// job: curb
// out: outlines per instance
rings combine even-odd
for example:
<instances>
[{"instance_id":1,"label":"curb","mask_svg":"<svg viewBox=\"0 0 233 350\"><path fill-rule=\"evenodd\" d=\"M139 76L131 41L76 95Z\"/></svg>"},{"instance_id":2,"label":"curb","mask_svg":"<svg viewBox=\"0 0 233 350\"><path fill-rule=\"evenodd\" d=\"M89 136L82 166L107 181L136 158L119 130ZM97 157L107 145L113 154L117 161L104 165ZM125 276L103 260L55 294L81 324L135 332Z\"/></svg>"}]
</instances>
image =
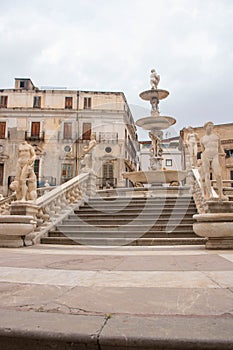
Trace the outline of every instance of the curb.
<instances>
[{"instance_id":1,"label":"curb","mask_svg":"<svg viewBox=\"0 0 233 350\"><path fill-rule=\"evenodd\" d=\"M154 349L159 350L200 350L233 350L233 315L195 317L181 316L159 316L149 317L143 316L107 315L77 315L26 311L4 310L0 310L0 349L9 350L24 350L28 349L39 350L50 350L54 349L63 350L73 349L84 350L90 350L94 349L101 350L123 350L127 349L131 350L140 349L150 350Z\"/></svg>"}]
</instances>

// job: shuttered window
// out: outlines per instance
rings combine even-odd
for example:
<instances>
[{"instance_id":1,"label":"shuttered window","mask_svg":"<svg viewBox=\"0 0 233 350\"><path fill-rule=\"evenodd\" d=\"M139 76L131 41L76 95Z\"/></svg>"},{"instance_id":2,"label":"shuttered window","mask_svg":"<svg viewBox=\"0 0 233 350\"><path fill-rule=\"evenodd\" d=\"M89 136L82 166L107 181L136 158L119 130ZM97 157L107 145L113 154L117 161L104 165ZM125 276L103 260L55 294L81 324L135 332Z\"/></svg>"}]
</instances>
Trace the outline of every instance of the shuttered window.
<instances>
[{"instance_id":1,"label":"shuttered window","mask_svg":"<svg viewBox=\"0 0 233 350\"><path fill-rule=\"evenodd\" d=\"M71 139L72 137L72 123L64 123L64 127L63 138L66 139Z\"/></svg>"},{"instance_id":2,"label":"shuttered window","mask_svg":"<svg viewBox=\"0 0 233 350\"><path fill-rule=\"evenodd\" d=\"M0 164L0 186L3 186L3 182L4 170L4 164Z\"/></svg>"},{"instance_id":3,"label":"shuttered window","mask_svg":"<svg viewBox=\"0 0 233 350\"><path fill-rule=\"evenodd\" d=\"M73 98L71 97L65 97L65 109L72 109L73 105Z\"/></svg>"},{"instance_id":4,"label":"shuttered window","mask_svg":"<svg viewBox=\"0 0 233 350\"><path fill-rule=\"evenodd\" d=\"M91 97L85 97L84 100L84 109L90 109L91 107Z\"/></svg>"},{"instance_id":5,"label":"shuttered window","mask_svg":"<svg viewBox=\"0 0 233 350\"><path fill-rule=\"evenodd\" d=\"M82 139L85 140L90 140L91 138L91 123L83 123L83 128Z\"/></svg>"},{"instance_id":6,"label":"shuttered window","mask_svg":"<svg viewBox=\"0 0 233 350\"><path fill-rule=\"evenodd\" d=\"M5 139L6 127L6 122L0 122L0 139Z\"/></svg>"},{"instance_id":7,"label":"shuttered window","mask_svg":"<svg viewBox=\"0 0 233 350\"><path fill-rule=\"evenodd\" d=\"M31 137L39 138L40 134L40 122L32 122L31 125Z\"/></svg>"}]
</instances>

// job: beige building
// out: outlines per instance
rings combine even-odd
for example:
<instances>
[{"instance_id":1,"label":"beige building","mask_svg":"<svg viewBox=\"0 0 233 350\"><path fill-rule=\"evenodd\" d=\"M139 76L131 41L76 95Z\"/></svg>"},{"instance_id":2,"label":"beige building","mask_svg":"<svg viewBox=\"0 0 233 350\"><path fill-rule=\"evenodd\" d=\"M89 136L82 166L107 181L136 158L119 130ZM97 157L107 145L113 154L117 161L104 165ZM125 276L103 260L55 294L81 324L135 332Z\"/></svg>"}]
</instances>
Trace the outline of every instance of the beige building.
<instances>
[{"instance_id":1,"label":"beige building","mask_svg":"<svg viewBox=\"0 0 233 350\"><path fill-rule=\"evenodd\" d=\"M37 176L39 186L44 184L46 180L52 185L61 184L79 173L80 167L80 158L84 145L89 142L91 134L95 134L97 145L95 149L95 169L97 173L99 187L110 186L122 187L126 185L121 173L127 171L134 170L137 165L137 156L138 144L135 124L125 97L122 92L99 92L70 90L63 88L52 88L40 89L34 86L30 79L16 78L14 89L0 89L0 193L7 195L10 183L15 175L18 145L24 140L28 141L35 149L37 157L35 164L35 172Z\"/></svg>"},{"instance_id":2,"label":"beige building","mask_svg":"<svg viewBox=\"0 0 233 350\"><path fill-rule=\"evenodd\" d=\"M233 122L228 124L220 124L214 126L214 133L218 134L221 140L221 144L225 152L226 156L225 158L221 157L222 174L223 180L233 180ZM186 142L188 132L188 128L183 128L180 132L180 145L182 152L182 160L183 168L185 168L186 161L185 148L184 146ZM197 127L193 128L195 133L197 133L199 140L204 136L205 132L203 126L201 127ZM199 141L198 143L198 159L201 155L201 149Z\"/></svg>"}]
</instances>

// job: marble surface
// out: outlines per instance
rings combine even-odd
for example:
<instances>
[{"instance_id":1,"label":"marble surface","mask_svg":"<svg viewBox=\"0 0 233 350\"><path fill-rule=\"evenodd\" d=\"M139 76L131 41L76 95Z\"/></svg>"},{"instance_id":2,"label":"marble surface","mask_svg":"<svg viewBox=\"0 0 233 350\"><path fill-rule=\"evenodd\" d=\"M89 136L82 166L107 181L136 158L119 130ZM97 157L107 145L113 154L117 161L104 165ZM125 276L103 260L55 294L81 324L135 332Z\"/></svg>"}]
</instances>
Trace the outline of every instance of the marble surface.
<instances>
[{"instance_id":1,"label":"marble surface","mask_svg":"<svg viewBox=\"0 0 233 350\"><path fill-rule=\"evenodd\" d=\"M114 315L123 315L127 314L153 317L158 315L213 316L229 315L233 320L233 251L209 251L201 247L107 247L59 247L42 245L20 249L0 249L0 310L37 311L80 315L105 315L110 313Z\"/></svg>"}]
</instances>

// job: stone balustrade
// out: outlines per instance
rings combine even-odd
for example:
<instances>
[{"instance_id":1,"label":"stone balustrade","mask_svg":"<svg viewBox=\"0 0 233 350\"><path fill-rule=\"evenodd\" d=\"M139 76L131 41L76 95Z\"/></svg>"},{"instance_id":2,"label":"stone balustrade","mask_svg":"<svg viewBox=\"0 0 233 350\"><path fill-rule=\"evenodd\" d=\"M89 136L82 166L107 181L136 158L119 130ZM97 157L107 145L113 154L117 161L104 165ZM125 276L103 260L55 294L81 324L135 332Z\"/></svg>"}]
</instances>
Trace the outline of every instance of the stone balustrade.
<instances>
[{"instance_id":1,"label":"stone balustrade","mask_svg":"<svg viewBox=\"0 0 233 350\"><path fill-rule=\"evenodd\" d=\"M15 245L11 236L10 246L16 246L29 245L39 243L42 236L46 236L51 229L68 214L68 212L72 210L74 206L80 205L90 197L95 196L96 186L96 175L91 171L88 173L84 173L77 176L63 184L51 190L47 190L45 194L33 201L28 201L24 202L20 201L14 201L14 196L13 196L1 201L0 205L1 211L2 227L6 233L6 222L9 227L13 224L17 224L17 219L20 217L30 217L35 222L36 226L33 232L24 237L23 238L19 229L18 236L22 238L23 242L21 245ZM8 246L9 239L4 233L4 243L0 246ZM0 234L1 232L1 226L0 228Z\"/></svg>"},{"instance_id":2,"label":"stone balustrade","mask_svg":"<svg viewBox=\"0 0 233 350\"><path fill-rule=\"evenodd\" d=\"M208 211L208 207L205 199L204 198L201 187L200 178L199 173L197 169L192 169L189 173L191 185L191 189L193 196L197 209L200 214L209 212Z\"/></svg>"},{"instance_id":3,"label":"stone balustrade","mask_svg":"<svg viewBox=\"0 0 233 350\"><path fill-rule=\"evenodd\" d=\"M3 198L0 202L0 216L2 215L6 215L10 213L10 207L12 202L16 200L16 196L17 195L13 194L5 198Z\"/></svg>"},{"instance_id":4,"label":"stone balustrade","mask_svg":"<svg viewBox=\"0 0 233 350\"><path fill-rule=\"evenodd\" d=\"M91 173L84 173L77 176L40 197L34 203L37 207L36 219L37 221L37 228L35 232L35 236L33 240L34 244L38 242L42 236L46 235L51 228L64 217L66 216L68 211L72 210L73 206L81 205L82 203L95 194L96 186L95 187L96 177L94 173L90 172Z\"/></svg>"}]
</instances>

